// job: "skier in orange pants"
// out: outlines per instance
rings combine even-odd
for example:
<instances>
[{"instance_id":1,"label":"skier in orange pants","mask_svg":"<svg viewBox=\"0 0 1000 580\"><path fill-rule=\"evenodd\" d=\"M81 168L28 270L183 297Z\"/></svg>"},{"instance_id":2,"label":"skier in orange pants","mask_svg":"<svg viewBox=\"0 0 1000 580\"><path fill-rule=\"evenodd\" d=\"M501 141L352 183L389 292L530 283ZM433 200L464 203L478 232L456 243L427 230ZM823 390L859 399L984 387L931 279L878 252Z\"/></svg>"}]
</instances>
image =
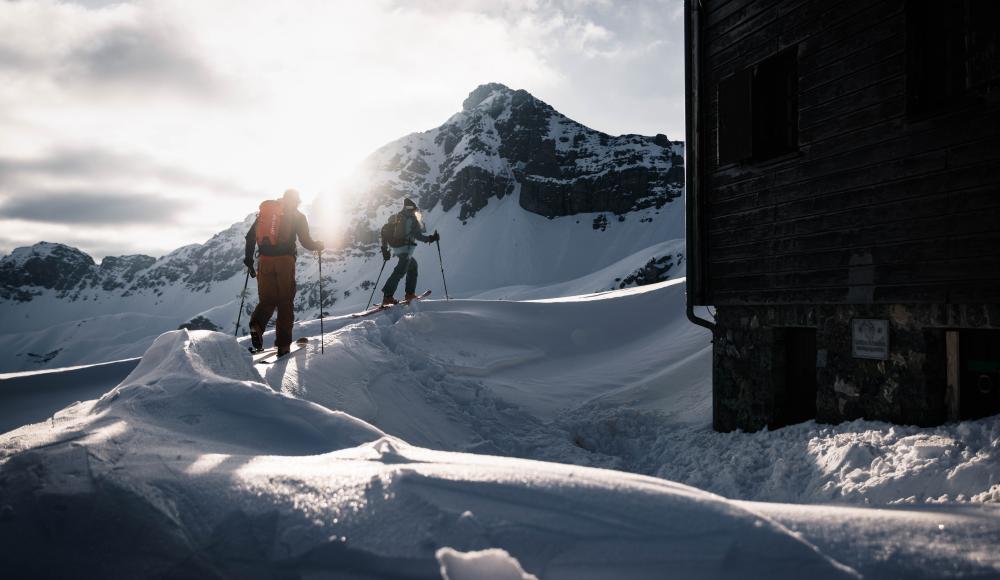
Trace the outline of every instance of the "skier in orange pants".
<instances>
[{"instance_id":1,"label":"skier in orange pants","mask_svg":"<svg viewBox=\"0 0 1000 580\"><path fill-rule=\"evenodd\" d=\"M269 200L261 203L258 217L246 235L245 258L244 262L252 271L255 246L259 248L260 263L256 278L259 296L259 302L251 317L250 326L251 344L256 351L263 348L262 336L276 308L277 312L275 345L280 356L289 352L292 339L292 329L294 318L296 240L309 251L323 251L324 243L311 239L307 219L298 209L300 197L296 190L288 189L280 200Z\"/></svg>"}]
</instances>

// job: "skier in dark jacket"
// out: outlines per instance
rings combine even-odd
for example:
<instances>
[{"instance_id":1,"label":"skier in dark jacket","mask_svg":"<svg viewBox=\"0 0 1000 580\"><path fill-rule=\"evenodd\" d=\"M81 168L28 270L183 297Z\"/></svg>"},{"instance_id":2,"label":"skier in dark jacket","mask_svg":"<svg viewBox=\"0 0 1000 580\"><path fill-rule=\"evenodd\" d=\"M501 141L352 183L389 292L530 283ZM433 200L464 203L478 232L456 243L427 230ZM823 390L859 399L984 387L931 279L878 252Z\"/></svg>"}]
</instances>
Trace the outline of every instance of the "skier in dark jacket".
<instances>
[{"instance_id":1,"label":"skier in dark jacket","mask_svg":"<svg viewBox=\"0 0 1000 580\"><path fill-rule=\"evenodd\" d=\"M405 198L402 210L396 217L399 221L397 228L400 234L396 238L397 245L392 245L392 254L390 254L389 243L383 238L381 249L384 260L388 261L391 255L397 256L399 260L382 289L383 295L382 305L387 305L399 303L393 296L401 279L405 276L405 288L404 301L410 301L416 297L415 292L417 283L418 269L417 262L412 254L418 240L423 242L430 243L436 242L440 237L436 232L429 236L425 234L425 227L416 205L411 199Z\"/></svg>"},{"instance_id":2,"label":"skier in dark jacket","mask_svg":"<svg viewBox=\"0 0 1000 580\"><path fill-rule=\"evenodd\" d=\"M244 264L253 272L255 247L259 246L260 264L256 277L260 301L251 316L250 327L251 342L255 350L263 348L262 336L276 308L277 313L275 345L279 356L290 352L294 315L296 240L309 251L323 251L324 243L311 239L307 219L298 209L300 197L296 190L288 189L281 200L271 200L263 202L257 218L246 235L245 256Z\"/></svg>"}]
</instances>

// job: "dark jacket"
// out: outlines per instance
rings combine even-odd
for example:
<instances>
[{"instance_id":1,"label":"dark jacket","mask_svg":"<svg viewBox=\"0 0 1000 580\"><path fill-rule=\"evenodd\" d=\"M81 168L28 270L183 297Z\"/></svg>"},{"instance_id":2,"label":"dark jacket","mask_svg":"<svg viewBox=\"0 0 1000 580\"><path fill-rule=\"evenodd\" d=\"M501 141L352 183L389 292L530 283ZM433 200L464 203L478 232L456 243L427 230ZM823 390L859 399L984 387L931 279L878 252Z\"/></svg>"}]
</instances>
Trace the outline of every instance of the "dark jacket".
<instances>
[{"instance_id":1,"label":"dark jacket","mask_svg":"<svg viewBox=\"0 0 1000 580\"><path fill-rule=\"evenodd\" d=\"M296 238L307 250L314 251L319 250L321 246L310 237L309 227L306 217L297 210L292 210L284 215L285 222L281 224L284 232L286 227L294 233L286 241L275 246L261 247L259 252L264 256L296 256ZM256 219L246 235L245 257L248 261L253 259L256 240L257 219Z\"/></svg>"}]
</instances>

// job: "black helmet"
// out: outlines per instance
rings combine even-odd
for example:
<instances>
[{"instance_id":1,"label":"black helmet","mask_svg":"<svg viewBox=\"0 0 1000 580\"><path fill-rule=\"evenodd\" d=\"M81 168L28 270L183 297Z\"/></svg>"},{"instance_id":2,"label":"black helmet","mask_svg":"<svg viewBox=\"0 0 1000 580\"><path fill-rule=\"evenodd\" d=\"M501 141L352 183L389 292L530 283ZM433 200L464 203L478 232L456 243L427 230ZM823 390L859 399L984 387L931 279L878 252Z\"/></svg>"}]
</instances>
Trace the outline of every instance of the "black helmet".
<instances>
[{"instance_id":1,"label":"black helmet","mask_svg":"<svg viewBox=\"0 0 1000 580\"><path fill-rule=\"evenodd\" d=\"M417 204L411 199L407 197L407 198L404 199L403 205L404 209L407 208L412 208L416 209L417 208Z\"/></svg>"}]
</instances>

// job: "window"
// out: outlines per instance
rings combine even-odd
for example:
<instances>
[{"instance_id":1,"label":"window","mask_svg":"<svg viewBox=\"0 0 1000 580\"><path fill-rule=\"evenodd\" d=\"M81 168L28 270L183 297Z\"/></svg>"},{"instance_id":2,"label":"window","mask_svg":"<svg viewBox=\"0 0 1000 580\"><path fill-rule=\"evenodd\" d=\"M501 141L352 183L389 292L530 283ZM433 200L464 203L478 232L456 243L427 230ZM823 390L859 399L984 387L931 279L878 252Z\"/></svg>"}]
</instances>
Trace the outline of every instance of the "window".
<instances>
[{"instance_id":1,"label":"window","mask_svg":"<svg viewBox=\"0 0 1000 580\"><path fill-rule=\"evenodd\" d=\"M792 48L782 52L752 67L738 72L720 82L718 89L718 161L720 165L744 161L762 161L796 151L798 147L798 89L797 48Z\"/></svg>"},{"instance_id":2,"label":"window","mask_svg":"<svg viewBox=\"0 0 1000 580\"><path fill-rule=\"evenodd\" d=\"M907 115L914 116L943 110L966 97L979 93L986 93L1000 89L1000 53L998 49L1000 13L1000 3L993 0L963 0L954 2L940 3L923 0L908 0L907 5Z\"/></svg>"}]
</instances>

